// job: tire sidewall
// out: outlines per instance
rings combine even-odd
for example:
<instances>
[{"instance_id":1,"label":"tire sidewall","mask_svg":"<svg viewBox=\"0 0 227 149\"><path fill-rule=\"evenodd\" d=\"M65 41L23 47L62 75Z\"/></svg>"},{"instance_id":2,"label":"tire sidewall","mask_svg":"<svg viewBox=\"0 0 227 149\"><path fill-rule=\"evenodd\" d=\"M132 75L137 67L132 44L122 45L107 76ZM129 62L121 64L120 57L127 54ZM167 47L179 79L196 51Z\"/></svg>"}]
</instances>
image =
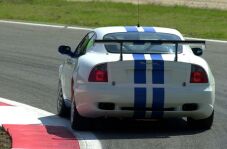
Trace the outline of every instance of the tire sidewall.
<instances>
[{"instance_id":1,"label":"tire sidewall","mask_svg":"<svg viewBox=\"0 0 227 149\"><path fill-rule=\"evenodd\" d=\"M63 93L60 79L58 85L58 89L57 104L57 113L58 115L63 117L67 116L68 112L69 113L67 108L65 104L64 98L63 97Z\"/></svg>"}]
</instances>

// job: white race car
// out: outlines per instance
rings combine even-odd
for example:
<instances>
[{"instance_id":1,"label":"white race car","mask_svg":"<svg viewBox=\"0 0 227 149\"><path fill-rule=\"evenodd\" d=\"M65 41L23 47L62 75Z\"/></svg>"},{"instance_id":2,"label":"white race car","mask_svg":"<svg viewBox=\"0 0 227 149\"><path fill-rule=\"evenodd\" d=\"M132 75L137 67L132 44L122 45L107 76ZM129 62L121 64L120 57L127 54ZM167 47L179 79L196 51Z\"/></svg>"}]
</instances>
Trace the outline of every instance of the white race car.
<instances>
[{"instance_id":1,"label":"white race car","mask_svg":"<svg viewBox=\"0 0 227 149\"><path fill-rule=\"evenodd\" d=\"M172 117L187 117L187 121L189 125L197 128L210 129L213 123L215 94L215 81L211 71L207 63L203 58L199 57L203 52L203 45L205 45L205 41L194 40L194 41L185 40L181 34L176 30L167 28L126 26L127 27L104 27L95 29L87 34L82 40L73 52L69 46L60 46L58 50L62 54L68 55L66 61L59 67L59 82L57 112L61 116L65 116L71 106L71 120L72 128L77 129L85 129L89 128L93 119L101 117L112 117L142 119L158 119Z\"/></svg>"}]
</instances>

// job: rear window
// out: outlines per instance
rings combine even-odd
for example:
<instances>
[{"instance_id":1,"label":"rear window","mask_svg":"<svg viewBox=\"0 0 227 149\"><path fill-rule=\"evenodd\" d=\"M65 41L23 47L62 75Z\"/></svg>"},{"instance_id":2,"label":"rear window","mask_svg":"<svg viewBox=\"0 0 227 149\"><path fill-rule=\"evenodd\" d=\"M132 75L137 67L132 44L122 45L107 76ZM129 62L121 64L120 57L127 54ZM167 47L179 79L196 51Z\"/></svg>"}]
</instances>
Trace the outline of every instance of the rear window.
<instances>
[{"instance_id":1,"label":"rear window","mask_svg":"<svg viewBox=\"0 0 227 149\"><path fill-rule=\"evenodd\" d=\"M173 34L163 33L157 33L137 32L126 32L120 33L122 32L118 33L112 33L108 34L103 37L104 40L181 40L179 36ZM123 53L148 53L148 54L153 53L162 53L167 54L174 53L176 48L175 45L176 44L168 44L140 43L123 43L123 45L122 49ZM108 52L113 53L120 53L120 44L116 43L107 43L109 44L105 44L105 47ZM178 49L178 53L182 53L182 45L179 45Z\"/></svg>"}]
</instances>

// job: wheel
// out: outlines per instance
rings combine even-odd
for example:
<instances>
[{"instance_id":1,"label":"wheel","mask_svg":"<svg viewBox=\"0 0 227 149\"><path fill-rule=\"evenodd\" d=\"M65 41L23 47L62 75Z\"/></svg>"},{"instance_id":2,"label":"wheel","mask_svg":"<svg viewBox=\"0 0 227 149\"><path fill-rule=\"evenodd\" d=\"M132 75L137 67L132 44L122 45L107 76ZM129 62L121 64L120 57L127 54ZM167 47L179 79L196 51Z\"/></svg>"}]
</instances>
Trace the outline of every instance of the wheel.
<instances>
[{"instance_id":1,"label":"wheel","mask_svg":"<svg viewBox=\"0 0 227 149\"><path fill-rule=\"evenodd\" d=\"M91 119L80 116L80 115L77 110L75 105L73 104L75 103L71 103L71 119L70 117L71 122L71 126L73 129L80 130L87 130L91 129L92 123Z\"/></svg>"},{"instance_id":2,"label":"wheel","mask_svg":"<svg viewBox=\"0 0 227 149\"><path fill-rule=\"evenodd\" d=\"M188 124L191 128L200 129L208 130L209 129L212 127L214 115L214 110L211 115L207 118L198 120L193 119L189 117L187 118L187 122Z\"/></svg>"},{"instance_id":3,"label":"wheel","mask_svg":"<svg viewBox=\"0 0 227 149\"><path fill-rule=\"evenodd\" d=\"M62 87L61 85L61 81L59 80L58 86L58 90L57 105L57 114L62 117L67 117L69 114L69 108L66 106L65 101L63 97Z\"/></svg>"}]
</instances>

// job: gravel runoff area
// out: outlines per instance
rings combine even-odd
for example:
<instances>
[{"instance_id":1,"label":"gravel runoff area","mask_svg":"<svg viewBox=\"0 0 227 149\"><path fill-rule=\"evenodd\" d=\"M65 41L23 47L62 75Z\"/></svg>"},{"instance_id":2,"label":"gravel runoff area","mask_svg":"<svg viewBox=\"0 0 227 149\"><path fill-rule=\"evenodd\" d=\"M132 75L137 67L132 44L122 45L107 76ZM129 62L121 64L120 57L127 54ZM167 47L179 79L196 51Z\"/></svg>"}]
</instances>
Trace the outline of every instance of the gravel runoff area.
<instances>
[{"instance_id":1,"label":"gravel runoff area","mask_svg":"<svg viewBox=\"0 0 227 149\"><path fill-rule=\"evenodd\" d=\"M10 149L11 147L11 140L9 134L8 136L8 132L7 134L3 129L3 128L0 127L0 149Z\"/></svg>"},{"instance_id":2,"label":"gravel runoff area","mask_svg":"<svg viewBox=\"0 0 227 149\"><path fill-rule=\"evenodd\" d=\"M227 0L139 0L141 4L142 3L146 3L164 5L168 5L172 6L176 5L180 5L192 7L206 8L210 8L219 9L227 10ZM138 3L138 0L98 0L101 1L108 1L121 2L125 2ZM96 0L67 0L70 1L98 1Z\"/></svg>"}]
</instances>

